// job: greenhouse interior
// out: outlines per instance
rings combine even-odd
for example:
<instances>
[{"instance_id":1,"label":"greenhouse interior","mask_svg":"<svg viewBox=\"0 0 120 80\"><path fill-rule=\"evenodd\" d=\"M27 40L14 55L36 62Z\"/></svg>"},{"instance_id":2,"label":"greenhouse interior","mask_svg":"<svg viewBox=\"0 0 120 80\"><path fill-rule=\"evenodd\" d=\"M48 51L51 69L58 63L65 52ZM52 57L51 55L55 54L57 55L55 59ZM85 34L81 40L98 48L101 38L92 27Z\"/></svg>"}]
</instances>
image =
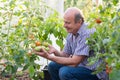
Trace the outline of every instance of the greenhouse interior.
<instances>
[{"instance_id":1,"label":"greenhouse interior","mask_svg":"<svg viewBox=\"0 0 120 80\"><path fill-rule=\"evenodd\" d=\"M0 80L120 80L120 0L0 0Z\"/></svg>"}]
</instances>

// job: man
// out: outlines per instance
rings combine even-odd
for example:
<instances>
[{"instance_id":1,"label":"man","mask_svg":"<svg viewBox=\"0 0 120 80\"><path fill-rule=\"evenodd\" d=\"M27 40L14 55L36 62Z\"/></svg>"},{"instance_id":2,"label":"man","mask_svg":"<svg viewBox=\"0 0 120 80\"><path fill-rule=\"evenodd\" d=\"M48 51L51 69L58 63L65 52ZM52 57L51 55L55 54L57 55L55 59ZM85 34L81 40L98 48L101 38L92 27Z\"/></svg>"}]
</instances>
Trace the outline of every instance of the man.
<instances>
[{"instance_id":1,"label":"man","mask_svg":"<svg viewBox=\"0 0 120 80\"><path fill-rule=\"evenodd\" d=\"M89 29L88 30L87 25L84 21L84 18L81 12L78 8L72 7L66 10L64 14L64 26L66 29L68 33L68 35L66 39L66 43L62 52L58 51L54 48L55 47L49 46L50 50L48 52L43 49L42 48L41 52L34 52L38 55L48 59L52 61L53 62L50 62L48 66L48 70L51 76L52 80L99 80L97 76L94 74L92 74L93 70L95 70L96 66L95 65L89 66L87 65L88 63L87 59L90 57L89 50L89 48L87 44L86 43L86 37L87 39L90 35L91 34L95 32L95 29ZM53 53L54 55L54 56L50 54Z\"/></svg>"}]
</instances>

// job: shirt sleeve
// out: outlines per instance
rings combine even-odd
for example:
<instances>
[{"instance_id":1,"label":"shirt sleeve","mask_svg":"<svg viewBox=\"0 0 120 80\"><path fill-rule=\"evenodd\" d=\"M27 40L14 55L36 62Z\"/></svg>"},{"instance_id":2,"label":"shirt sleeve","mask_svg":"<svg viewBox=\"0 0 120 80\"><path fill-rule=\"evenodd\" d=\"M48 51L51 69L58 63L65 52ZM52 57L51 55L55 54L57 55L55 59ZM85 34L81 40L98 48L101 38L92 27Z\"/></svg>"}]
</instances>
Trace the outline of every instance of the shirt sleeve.
<instances>
[{"instance_id":1,"label":"shirt sleeve","mask_svg":"<svg viewBox=\"0 0 120 80\"><path fill-rule=\"evenodd\" d=\"M63 49L63 52L69 55L73 54L72 53L72 49L70 43L70 37L69 35L66 39L66 42Z\"/></svg>"}]
</instances>

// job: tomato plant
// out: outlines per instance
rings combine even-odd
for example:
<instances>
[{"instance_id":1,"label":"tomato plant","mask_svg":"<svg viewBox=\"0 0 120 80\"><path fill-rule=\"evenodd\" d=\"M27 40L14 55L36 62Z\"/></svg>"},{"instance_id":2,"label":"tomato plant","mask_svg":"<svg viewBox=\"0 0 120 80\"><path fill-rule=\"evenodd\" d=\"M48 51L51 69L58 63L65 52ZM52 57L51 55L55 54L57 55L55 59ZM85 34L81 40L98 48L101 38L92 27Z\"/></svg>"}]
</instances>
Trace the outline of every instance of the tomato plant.
<instances>
[{"instance_id":1,"label":"tomato plant","mask_svg":"<svg viewBox=\"0 0 120 80\"><path fill-rule=\"evenodd\" d=\"M90 16L88 19L89 23L90 23L89 27L94 27L96 28L96 32L92 35L91 34L91 38L89 38L87 43L90 45L90 49L94 50L94 51L96 55L96 56L90 59L91 63L93 63L100 58L102 58L105 63L106 61L107 65L107 69L106 69L109 74L110 80L118 80L120 77L117 76L120 76L120 71L119 73L120 67L120 61L119 56L120 58L120 51L119 53L120 47L120 43L119 45L120 39L120 23L119 25L120 21L120 5L119 7L120 1L118 0L104 0L102 5L96 6L93 11L89 14ZM95 19L99 17L100 18L99 22L97 19L97 24L95 20ZM101 64L100 68L104 68L105 67ZM116 72L117 70L117 74ZM99 23L101 24L98 24Z\"/></svg>"},{"instance_id":2,"label":"tomato plant","mask_svg":"<svg viewBox=\"0 0 120 80\"><path fill-rule=\"evenodd\" d=\"M4 0L0 0L0 3L2 3L0 7L0 60L4 60L3 63L6 66L4 66L0 64L0 68L2 66L0 74L3 76L9 75L13 77L11 78L15 78L16 75L19 70L23 72L26 71L29 73L30 78L37 80L38 80L39 76L40 75L36 73L38 72L40 68L40 64L35 63L36 60L40 60L40 57L37 56L32 53L32 47L36 46L34 45L33 45L36 41L36 45L38 46L40 45L39 41L42 42L47 42L51 44L52 44L51 37L51 35L54 35L56 39L56 42L58 46L63 47L63 41L66 35L64 28L62 26L62 19L60 19L59 14L55 11L46 5L45 4L45 3L39 0L33 0L35 1L27 0L9 0L11 1ZM45 15L47 9L49 9L55 13L46 18ZM31 46L32 45L34 46Z\"/></svg>"}]
</instances>

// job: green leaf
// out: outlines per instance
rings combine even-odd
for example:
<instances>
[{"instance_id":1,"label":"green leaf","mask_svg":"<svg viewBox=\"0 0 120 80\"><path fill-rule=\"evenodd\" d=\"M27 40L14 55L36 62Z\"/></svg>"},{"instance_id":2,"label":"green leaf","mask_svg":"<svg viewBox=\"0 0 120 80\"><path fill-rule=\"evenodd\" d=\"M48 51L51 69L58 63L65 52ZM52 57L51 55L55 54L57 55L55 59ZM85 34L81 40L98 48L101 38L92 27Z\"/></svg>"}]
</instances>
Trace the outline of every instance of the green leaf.
<instances>
[{"instance_id":1,"label":"green leaf","mask_svg":"<svg viewBox=\"0 0 120 80\"><path fill-rule=\"evenodd\" d=\"M120 1L118 0L113 0L113 3L116 7L116 4Z\"/></svg>"},{"instance_id":2,"label":"green leaf","mask_svg":"<svg viewBox=\"0 0 120 80\"><path fill-rule=\"evenodd\" d=\"M29 6L30 5L28 1L25 1L24 4L28 9Z\"/></svg>"},{"instance_id":3,"label":"green leaf","mask_svg":"<svg viewBox=\"0 0 120 80\"><path fill-rule=\"evenodd\" d=\"M60 38L59 40L56 40L57 45L59 45L62 49L63 47L63 42Z\"/></svg>"},{"instance_id":4,"label":"green leaf","mask_svg":"<svg viewBox=\"0 0 120 80\"><path fill-rule=\"evenodd\" d=\"M117 32L118 31L114 31L112 34L112 37L115 38L116 38Z\"/></svg>"},{"instance_id":5,"label":"green leaf","mask_svg":"<svg viewBox=\"0 0 120 80\"><path fill-rule=\"evenodd\" d=\"M34 76L35 70L33 66L31 64L28 69L29 73L31 78Z\"/></svg>"},{"instance_id":6,"label":"green leaf","mask_svg":"<svg viewBox=\"0 0 120 80\"><path fill-rule=\"evenodd\" d=\"M18 68L17 64L16 66L15 64L12 68L12 73L16 73Z\"/></svg>"},{"instance_id":7,"label":"green leaf","mask_svg":"<svg viewBox=\"0 0 120 80\"><path fill-rule=\"evenodd\" d=\"M112 74L111 72L110 74L109 77L110 75L110 80L119 80L120 78L120 70L112 70Z\"/></svg>"},{"instance_id":8,"label":"green leaf","mask_svg":"<svg viewBox=\"0 0 120 80\"><path fill-rule=\"evenodd\" d=\"M110 43L110 39L103 39L103 44L107 44L109 41Z\"/></svg>"},{"instance_id":9,"label":"green leaf","mask_svg":"<svg viewBox=\"0 0 120 80\"><path fill-rule=\"evenodd\" d=\"M27 68L31 65L29 64L25 64L24 68L23 66L23 71L29 69Z\"/></svg>"}]
</instances>

